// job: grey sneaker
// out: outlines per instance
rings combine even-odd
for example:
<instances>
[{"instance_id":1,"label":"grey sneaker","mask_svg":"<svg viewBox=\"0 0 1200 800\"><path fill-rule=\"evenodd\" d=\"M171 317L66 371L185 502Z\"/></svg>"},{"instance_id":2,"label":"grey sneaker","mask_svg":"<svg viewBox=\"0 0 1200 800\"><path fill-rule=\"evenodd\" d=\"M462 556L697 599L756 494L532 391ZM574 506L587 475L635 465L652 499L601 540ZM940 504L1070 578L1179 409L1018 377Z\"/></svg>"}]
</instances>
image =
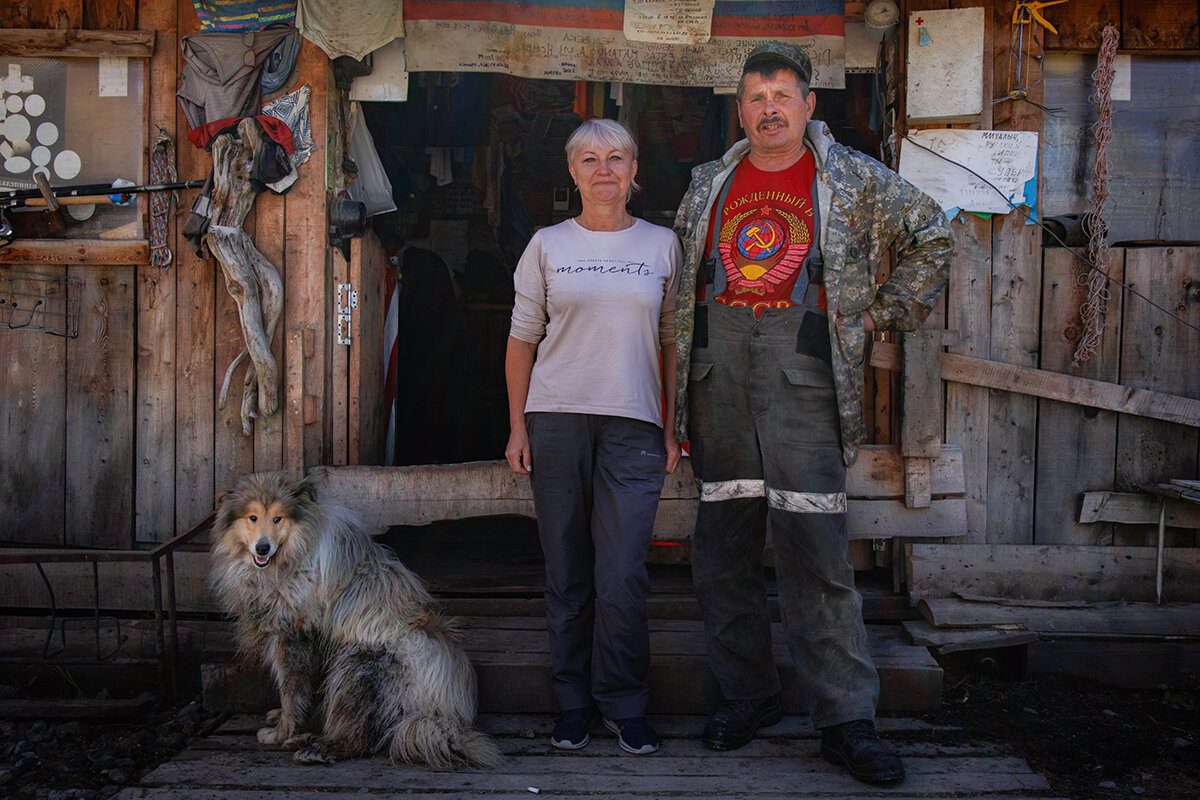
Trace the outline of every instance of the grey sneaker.
<instances>
[{"instance_id":1,"label":"grey sneaker","mask_svg":"<svg viewBox=\"0 0 1200 800\"><path fill-rule=\"evenodd\" d=\"M656 733L643 717L635 717L630 719L617 720L603 719L604 726L617 735L620 746L626 752L637 755L652 753L659 749L659 740Z\"/></svg>"},{"instance_id":2,"label":"grey sneaker","mask_svg":"<svg viewBox=\"0 0 1200 800\"><path fill-rule=\"evenodd\" d=\"M589 730L595 718L595 710L590 707L565 710L558 718L550 739L552 746L564 750L576 750L585 747L590 741Z\"/></svg>"}]
</instances>

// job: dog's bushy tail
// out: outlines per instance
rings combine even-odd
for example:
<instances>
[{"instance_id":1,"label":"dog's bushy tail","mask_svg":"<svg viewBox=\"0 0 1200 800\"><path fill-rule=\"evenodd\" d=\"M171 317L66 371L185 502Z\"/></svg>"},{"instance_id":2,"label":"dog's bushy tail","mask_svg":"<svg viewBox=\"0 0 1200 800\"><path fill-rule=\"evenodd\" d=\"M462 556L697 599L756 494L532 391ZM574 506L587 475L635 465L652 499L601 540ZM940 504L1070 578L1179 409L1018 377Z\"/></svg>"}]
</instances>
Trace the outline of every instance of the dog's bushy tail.
<instances>
[{"instance_id":1,"label":"dog's bushy tail","mask_svg":"<svg viewBox=\"0 0 1200 800\"><path fill-rule=\"evenodd\" d=\"M391 758L412 763L424 763L435 768L451 768L461 766L488 768L496 766L502 758L499 748L493 739L486 734L441 715L423 716L406 716L393 729L389 752Z\"/></svg>"}]
</instances>

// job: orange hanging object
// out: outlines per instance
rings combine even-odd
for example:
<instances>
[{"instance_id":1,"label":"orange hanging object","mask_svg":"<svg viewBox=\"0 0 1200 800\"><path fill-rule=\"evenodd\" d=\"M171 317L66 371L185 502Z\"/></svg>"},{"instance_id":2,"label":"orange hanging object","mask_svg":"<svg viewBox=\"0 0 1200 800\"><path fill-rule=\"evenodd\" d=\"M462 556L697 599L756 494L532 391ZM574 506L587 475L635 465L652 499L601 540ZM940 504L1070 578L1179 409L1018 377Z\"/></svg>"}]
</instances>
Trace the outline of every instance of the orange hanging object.
<instances>
[{"instance_id":1,"label":"orange hanging object","mask_svg":"<svg viewBox=\"0 0 1200 800\"><path fill-rule=\"evenodd\" d=\"M1050 2L1043 2L1037 0L1030 2L1018 2L1014 11L1012 20L1014 24L1028 24L1032 19L1036 21L1052 33L1057 35L1058 31L1053 25L1042 16L1041 9L1047 7L1067 2L1067 0L1050 0ZM1021 13L1027 11L1027 16Z\"/></svg>"}]
</instances>

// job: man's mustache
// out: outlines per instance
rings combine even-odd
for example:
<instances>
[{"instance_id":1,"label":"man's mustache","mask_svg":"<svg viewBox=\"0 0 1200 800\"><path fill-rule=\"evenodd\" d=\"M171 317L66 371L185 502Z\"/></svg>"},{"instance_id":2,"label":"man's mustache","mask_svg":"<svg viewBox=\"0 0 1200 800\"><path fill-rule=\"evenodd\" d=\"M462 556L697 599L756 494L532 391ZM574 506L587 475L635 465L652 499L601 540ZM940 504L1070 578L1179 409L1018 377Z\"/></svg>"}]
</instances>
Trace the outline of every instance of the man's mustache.
<instances>
[{"instance_id":1,"label":"man's mustache","mask_svg":"<svg viewBox=\"0 0 1200 800\"><path fill-rule=\"evenodd\" d=\"M759 122L757 126L757 130L761 130L766 126L770 124L781 124L787 127L787 119L780 115L774 115Z\"/></svg>"}]
</instances>

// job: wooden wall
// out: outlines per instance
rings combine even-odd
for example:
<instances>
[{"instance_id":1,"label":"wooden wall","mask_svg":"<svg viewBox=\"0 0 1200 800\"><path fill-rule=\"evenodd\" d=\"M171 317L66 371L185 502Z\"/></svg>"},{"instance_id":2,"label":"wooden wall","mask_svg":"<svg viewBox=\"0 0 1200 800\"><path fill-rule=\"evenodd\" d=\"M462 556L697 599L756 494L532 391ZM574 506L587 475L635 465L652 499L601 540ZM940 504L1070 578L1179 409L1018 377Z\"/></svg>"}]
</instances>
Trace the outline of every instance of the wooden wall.
<instances>
[{"instance_id":1,"label":"wooden wall","mask_svg":"<svg viewBox=\"0 0 1200 800\"><path fill-rule=\"evenodd\" d=\"M356 238L350 264L325 244L326 187L337 185L339 101L324 53L305 40L290 89L307 82L312 90L311 118L319 150L300 170L300 181L287 196L261 195L245 225L286 281L285 317L271 347L281 367L284 402L280 415L256 421L253 437L242 436L236 401L221 410L216 401L225 368L242 346L236 311L213 261L196 257L177 234L196 192L184 192L172 223L173 265L150 268L146 242L90 242L83 248L19 244L0 252L0 268L81 279L80 335L74 340L0 327L0 441L7 456L0 469L0 542L118 548L167 538L201 520L233 477L247 471L378 461L378 331L382 274L377 242ZM1076 522L1084 491L1133 489L1150 480L1197 477L1197 429L961 382L945 384L945 443L963 447L968 514L965 541L975 544L1146 544L1145 527ZM1079 368L1070 364L1079 295L1070 251L1043 248L1041 229L1010 213L987 219L967 215L954 223L958 244L948 294L927 325L958 333L950 353L1200 398L1198 336L1134 295L1120 295L1112 304L1102 352ZM210 157L186 142L187 127L174 95L182 66L178 40L199 28L191 0L23 0L0 8L3 28L154 30L145 129L149 143L160 126L176 139L180 180L205 177ZM1126 50L1185 52L1200 51L1196 0L1153 3L1073 1L1044 10L1060 32L1045 39L1047 48L1095 52L1103 23L1117 23ZM1194 249L1165 247L1114 251L1114 272L1154 302L1199 325L1200 255ZM1012 3L989 0L907 0L903 12L982 5L986 14L985 98L1007 94ZM1040 131L1043 111L1031 102L987 102L975 127ZM334 285L348 277L361 296L350 347L333 342ZM877 440L894 439L895 382L879 381ZM1175 544L1195 543L1194 533L1173 531Z\"/></svg>"},{"instance_id":2,"label":"wooden wall","mask_svg":"<svg viewBox=\"0 0 1200 800\"><path fill-rule=\"evenodd\" d=\"M0 356L5 378L0 395L0 441L9 456L0 468L0 542L122 549L166 539L195 525L213 509L216 495L244 471L289 469L299 474L306 466L376 458L379 345L371 340L379 321L368 316L366 337L356 319L350 348L331 341L334 284L358 280L361 294L381 293L382 259L375 244L356 240L352 264L327 245L325 217L327 185L336 185L342 153L331 153L327 133L339 116L339 100L325 53L305 39L285 92L307 83L311 87L310 116L317 149L287 195L260 194L244 225L260 251L277 267L285 285L285 311L271 347L280 367L281 413L254 421L253 436L243 436L239 413L242 370L237 371L226 409L217 402L225 370L244 345L235 305L212 258L198 258L179 232L199 190L183 191L171 221L169 242L175 259L166 269L149 265L147 242L19 241L0 253L0 269L79 278L82 290L77 339L0 327ZM211 155L186 141L189 128L175 96L183 63L178 42L200 28L191 0L25 0L0 7L0 28L138 30L154 32L153 56L149 60L142 181L148 176L149 150L160 127L175 140L178 180L203 179L211 170ZM148 195L141 195L140 208L148 232ZM372 367L360 375L357 363Z\"/></svg>"},{"instance_id":3,"label":"wooden wall","mask_svg":"<svg viewBox=\"0 0 1200 800\"><path fill-rule=\"evenodd\" d=\"M1200 325L1200 249L1169 247L1112 251L1110 274L1146 297L1114 289L1101 351L1081 365L1072 364L1083 296L1077 280L1080 261L1066 248L1043 248L1041 228L1012 212L987 219L962 214L953 225L958 243L945 305L944 327L959 336L948 352L1194 398L1200 398L1200 335L1150 304L1171 310L1194 326ZM963 447L969 526L964 542L975 544L1149 544L1147 526L1078 523L1082 492L1107 490L1130 491L1159 480L1197 477L1200 442L1195 428L960 382L946 383L946 442ZM1185 52L1199 49L1196 0L1150 3L1124 2L1071 2L1042 10L1059 34L1041 31L1037 39L1049 49L1096 52L1105 23L1120 27L1122 51ZM1029 101L987 101L1009 94L1013 4L979 0L908 0L903 12L981 6L987 9L985 45L994 55L984 63L984 111L977 124L957 126L983 129L1041 131L1042 86L1031 85ZM1194 544L1194 532L1175 530L1174 543ZM944 321L935 315L928 326L941 327Z\"/></svg>"}]
</instances>

